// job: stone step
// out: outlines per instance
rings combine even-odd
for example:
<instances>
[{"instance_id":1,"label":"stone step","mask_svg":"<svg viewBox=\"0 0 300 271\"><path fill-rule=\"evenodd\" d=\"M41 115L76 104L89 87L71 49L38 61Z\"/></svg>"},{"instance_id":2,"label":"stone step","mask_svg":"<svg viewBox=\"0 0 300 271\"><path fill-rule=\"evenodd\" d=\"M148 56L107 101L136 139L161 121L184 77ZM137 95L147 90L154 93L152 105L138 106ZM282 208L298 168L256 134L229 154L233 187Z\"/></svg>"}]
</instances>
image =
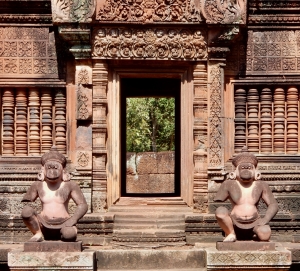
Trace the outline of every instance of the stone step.
<instances>
[{"instance_id":1,"label":"stone step","mask_svg":"<svg viewBox=\"0 0 300 271\"><path fill-rule=\"evenodd\" d=\"M96 251L97 271L117 271L122 270L133 271L137 270L144 271L160 270L177 271L205 271L206 258L204 250L200 249L176 249L160 250L142 249L136 250L137 249L126 250L115 249L111 250Z\"/></svg>"},{"instance_id":2,"label":"stone step","mask_svg":"<svg viewBox=\"0 0 300 271\"><path fill-rule=\"evenodd\" d=\"M114 227L113 232L116 232L116 230L126 229L141 230L147 229L164 230L180 230L185 231L185 225L176 224L172 225L168 224L169 225L163 224L149 224L145 223L143 224L137 223L134 223L130 224L115 224Z\"/></svg>"}]
</instances>

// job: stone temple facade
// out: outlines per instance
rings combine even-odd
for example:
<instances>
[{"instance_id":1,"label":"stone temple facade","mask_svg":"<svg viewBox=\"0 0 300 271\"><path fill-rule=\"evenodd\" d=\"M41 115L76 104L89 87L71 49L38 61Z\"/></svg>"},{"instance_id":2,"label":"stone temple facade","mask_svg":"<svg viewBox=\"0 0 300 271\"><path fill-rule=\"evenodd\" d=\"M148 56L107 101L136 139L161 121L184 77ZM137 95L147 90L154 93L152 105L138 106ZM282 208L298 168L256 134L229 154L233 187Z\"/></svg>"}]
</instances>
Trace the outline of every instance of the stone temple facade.
<instances>
[{"instance_id":1,"label":"stone temple facade","mask_svg":"<svg viewBox=\"0 0 300 271\"><path fill-rule=\"evenodd\" d=\"M77 0L0 0L0 92L1 98L0 203L0 243L21 243L31 236L19 216L23 207L21 199L40 169L40 157L54 145L67 157L69 171L81 187L89 206L88 214L78 223L79 237L84 244L97 245L110 244L116 246L148 246L193 244L199 242L222 240L222 233L214 218L214 211L219 205L213 201L216 191L232 170L231 159L244 145L259 158L258 166L264 181L268 182L279 204L279 212L271 223L273 241L296 241L300 228L300 101L300 2L296 0L232 0L176 0L170 1L148 0ZM129 192L126 188L126 152L124 155L124 100L136 84L140 96L155 94L155 90L147 87L145 79L152 79L155 88L172 94L178 101L176 117L176 135L180 140L175 149L175 168L173 188L166 189L164 185L155 184L154 193L142 187L137 189L131 182ZM263 214L266 207L262 201L258 206ZM34 203L35 208L40 208L39 203Z\"/></svg>"}]
</instances>

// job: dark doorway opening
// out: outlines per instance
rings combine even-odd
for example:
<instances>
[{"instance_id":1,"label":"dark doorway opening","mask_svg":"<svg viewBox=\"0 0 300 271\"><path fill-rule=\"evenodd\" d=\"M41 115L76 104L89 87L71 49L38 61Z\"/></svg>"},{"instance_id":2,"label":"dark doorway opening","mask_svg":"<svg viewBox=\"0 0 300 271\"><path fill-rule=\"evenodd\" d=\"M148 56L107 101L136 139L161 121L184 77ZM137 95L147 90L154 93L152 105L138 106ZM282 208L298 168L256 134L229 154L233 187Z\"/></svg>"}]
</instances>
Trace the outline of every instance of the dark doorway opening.
<instances>
[{"instance_id":1,"label":"dark doorway opening","mask_svg":"<svg viewBox=\"0 0 300 271\"><path fill-rule=\"evenodd\" d=\"M120 86L121 88L121 196L134 197L171 197L180 196L180 92L181 80L176 78L121 78Z\"/></svg>"}]
</instances>

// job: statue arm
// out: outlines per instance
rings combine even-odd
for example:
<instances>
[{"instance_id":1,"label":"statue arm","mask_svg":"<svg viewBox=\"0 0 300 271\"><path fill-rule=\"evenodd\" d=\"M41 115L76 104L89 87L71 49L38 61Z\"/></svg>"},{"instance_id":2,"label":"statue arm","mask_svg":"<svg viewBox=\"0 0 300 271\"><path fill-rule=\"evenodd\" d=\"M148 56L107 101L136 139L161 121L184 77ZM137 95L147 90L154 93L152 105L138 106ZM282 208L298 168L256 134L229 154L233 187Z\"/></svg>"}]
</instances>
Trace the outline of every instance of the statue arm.
<instances>
[{"instance_id":1,"label":"statue arm","mask_svg":"<svg viewBox=\"0 0 300 271\"><path fill-rule=\"evenodd\" d=\"M38 186L40 182L34 182L29 188L24 196L22 200L22 202L33 202L37 199L38 195Z\"/></svg>"},{"instance_id":2,"label":"statue arm","mask_svg":"<svg viewBox=\"0 0 300 271\"><path fill-rule=\"evenodd\" d=\"M227 180L223 182L220 187L214 199L214 201L222 201L222 202L226 200L227 200L228 196L229 198L228 187L227 189L228 184Z\"/></svg>"},{"instance_id":3,"label":"statue arm","mask_svg":"<svg viewBox=\"0 0 300 271\"><path fill-rule=\"evenodd\" d=\"M74 182L69 182L69 183L71 186L71 197L77 206L77 207L72 217L71 217L65 222L65 226L70 227L70 226L74 226L78 221L81 218L85 215L88 209L88 206L83 194L79 186Z\"/></svg>"},{"instance_id":4,"label":"statue arm","mask_svg":"<svg viewBox=\"0 0 300 271\"><path fill-rule=\"evenodd\" d=\"M278 211L278 204L270 188L267 183L263 183L262 181L263 188L262 197L266 204L267 204L268 208L267 208L265 216L261 219L261 223L259 224L263 225L268 224L273 217L275 216Z\"/></svg>"}]
</instances>

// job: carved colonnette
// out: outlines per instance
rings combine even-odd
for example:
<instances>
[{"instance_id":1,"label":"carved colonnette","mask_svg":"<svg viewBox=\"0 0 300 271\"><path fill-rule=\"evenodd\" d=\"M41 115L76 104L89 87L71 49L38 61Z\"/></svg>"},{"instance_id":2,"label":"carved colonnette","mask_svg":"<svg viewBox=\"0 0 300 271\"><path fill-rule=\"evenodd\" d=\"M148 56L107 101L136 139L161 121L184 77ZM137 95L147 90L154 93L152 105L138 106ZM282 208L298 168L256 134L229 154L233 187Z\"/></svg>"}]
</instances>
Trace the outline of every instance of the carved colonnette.
<instances>
[{"instance_id":1,"label":"carved colonnette","mask_svg":"<svg viewBox=\"0 0 300 271\"><path fill-rule=\"evenodd\" d=\"M196 212L207 213L207 205L208 199L207 192L208 188L207 179L207 156L208 138L207 134L208 118L207 116L208 112L208 104L207 81L207 68L205 64L198 63L195 67L193 72L194 88L194 100L193 104L194 110L194 128L193 126L194 134L194 188L193 192L194 204L194 209Z\"/></svg>"},{"instance_id":2,"label":"carved colonnette","mask_svg":"<svg viewBox=\"0 0 300 271\"><path fill-rule=\"evenodd\" d=\"M93 183L92 200L93 208L93 212L100 212L104 211L107 207L107 176L106 172L107 150L106 144L107 136L107 124L106 120L107 114L107 96L108 76L107 63L98 61L94 63L93 70L93 139Z\"/></svg>"}]
</instances>

